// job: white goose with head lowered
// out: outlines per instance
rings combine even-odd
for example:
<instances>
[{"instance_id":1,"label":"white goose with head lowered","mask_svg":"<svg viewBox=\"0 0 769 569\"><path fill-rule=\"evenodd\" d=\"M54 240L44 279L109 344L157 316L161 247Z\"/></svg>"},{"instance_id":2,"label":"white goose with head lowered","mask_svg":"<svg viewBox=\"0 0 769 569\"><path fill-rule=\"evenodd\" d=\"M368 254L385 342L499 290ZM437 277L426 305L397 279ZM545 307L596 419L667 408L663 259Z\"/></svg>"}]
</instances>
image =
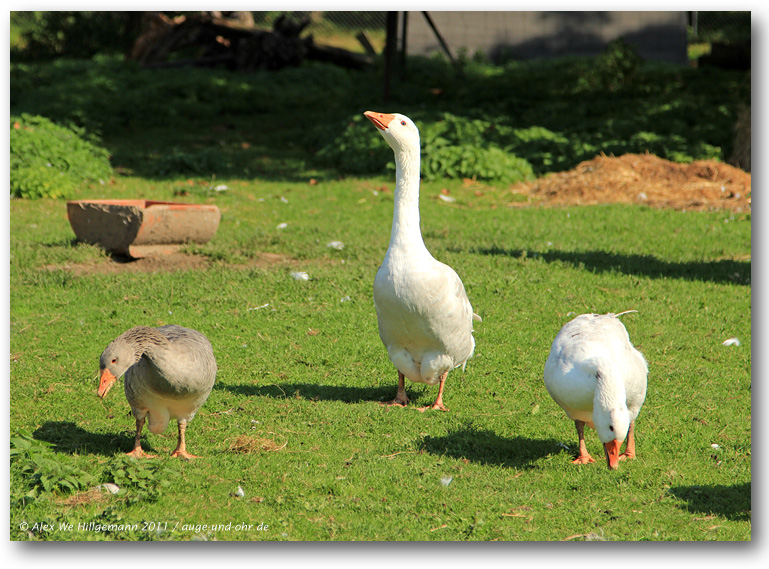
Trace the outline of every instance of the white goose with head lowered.
<instances>
[{"instance_id":1,"label":"white goose with head lowered","mask_svg":"<svg viewBox=\"0 0 769 569\"><path fill-rule=\"evenodd\" d=\"M623 313L606 315L583 314L564 325L554 340L544 370L544 383L549 394L575 423L579 445L579 456L572 462L579 464L595 462L586 449L584 437L584 425L594 427L603 445L609 469L617 469L619 459L635 458L634 424L646 396L648 366L643 356L631 343L626 329L617 317ZM625 452L620 456L619 451L622 443L627 438Z\"/></svg>"},{"instance_id":2,"label":"white goose with head lowered","mask_svg":"<svg viewBox=\"0 0 769 569\"><path fill-rule=\"evenodd\" d=\"M394 210L390 242L383 262L376 275L373 290L380 337L387 349L389 358L398 370L398 387L396 397L389 405L408 405L404 378L433 385L440 384L435 403L419 410L432 409L447 410L443 402L444 384L449 371L466 363L474 352L473 319L480 320L473 312L462 281L452 268L434 259L424 244L420 228L419 197L420 171L420 142L418 129L409 118L400 114L390 114L367 111L365 115L377 128L394 152L396 165L396 186L394 194Z\"/></svg>"}]
</instances>

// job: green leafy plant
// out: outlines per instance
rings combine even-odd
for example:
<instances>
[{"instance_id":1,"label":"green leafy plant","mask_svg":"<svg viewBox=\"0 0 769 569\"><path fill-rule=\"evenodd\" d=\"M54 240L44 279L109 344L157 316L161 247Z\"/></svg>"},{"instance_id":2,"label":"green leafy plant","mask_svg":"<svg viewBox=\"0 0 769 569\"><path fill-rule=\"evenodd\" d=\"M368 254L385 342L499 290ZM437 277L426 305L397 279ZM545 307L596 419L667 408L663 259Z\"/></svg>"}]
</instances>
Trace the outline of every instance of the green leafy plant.
<instances>
[{"instance_id":1,"label":"green leafy plant","mask_svg":"<svg viewBox=\"0 0 769 569\"><path fill-rule=\"evenodd\" d=\"M49 197L56 198L68 197L79 184L111 177L113 173L107 150L98 146L98 140L78 127L66 127L56 124L45 117L23 114L19 116L11 116L10 141L10 191L12 196L31 198Z\"/></svg>"},{"instance_id":2,"label":"green leafy plant","mask_svg":"<svg viewBox=\"0 0 769 569\"><path fill-rule=\"evenodd\" d=\"M609 91L615 91L627 85L636 73L644 61L629 43L621 37L609 43L601 54L595 60L594 65L579 79L578 88L587 90L602 89Z\"/></svg>"},{"instance_id":3,"label":"green leafy plant","mask_svg":"<svg viewBox=\"0 0 769 569\"><path fill-rule=\"evenodd\" d=\"M469 178L481 180L495 180L510 183L533 178L534 172L531 164L499 145L505 138L491 121L461 117L445 112L437 121L424 120L421 125L422 175L424 180L432 181L444 178ZM330 162L343 172L360 175L383 171L386 167L393 168L392 154L386 142L376 134L363 116L353 116L340 134L321 148L317 155L318 159ZM512 133L512 129L508 127L505 132Z\"/></svg>"},{"instance_id":4,"label":"green leafy plant","mask_svg":"<svg viewBox=\"0 0 769 569\"><path fill-rule=\"evenodd\" d=\"M422 173L425 180L430 181L442 178L468 178L480 180L496 180L506 183L514 183L535 177L532 167L525 159L520 158L499 145L504 139L504 133L500 133L499 128L491 121L456 116L445 112L441 120L425 125L422 137Z\"/></svg>"},{"instance_id":5,"label":"green leafy plant","mask_svg":"<svg viewBox=\"0 0 769 569\"><path fill-rule=\"evenodd\" d=\"M317 160L337 168L341 171L350 174L361 175L384 171L389 160L392 162L388 144L372 129L370 122L361 115L355 115L349 119L344 127L340 129L339 134L329 139L319 150L316 155Z\"/></svg>"},{"instance_id":6,"label":"green leafy plant","mask_svg":"<svg viewBox=\"0 0 769 569\"><path fill-rule=\"evenodd\" d=\"M10 461L22 475L27 485L27 490L20 499L24 502L37 499L42 493L57 492L65 492L83 489L95 483L96 479L93 475L71 464L66 456L55 453L52 449L53 445L44 441L36 440L28 431L20 431L10 438Z\"/></svg>"},{"instance_id":7,"label":"green leafy plant","mask_svg":"<svg viewBox=\"0 0 769 569\"><path fill-rule=\"evenodd\" d=\"M144 500L156 501L162 494L163 489L167 488L171 483L169 479L179 472L168 466L167 462L160 461L156 462L141 461L129 456L121 456L114 459L108 466L104 474L105 479L111 481L123 490L127 491L129 502Z\"/></svg>"}]
</instances>

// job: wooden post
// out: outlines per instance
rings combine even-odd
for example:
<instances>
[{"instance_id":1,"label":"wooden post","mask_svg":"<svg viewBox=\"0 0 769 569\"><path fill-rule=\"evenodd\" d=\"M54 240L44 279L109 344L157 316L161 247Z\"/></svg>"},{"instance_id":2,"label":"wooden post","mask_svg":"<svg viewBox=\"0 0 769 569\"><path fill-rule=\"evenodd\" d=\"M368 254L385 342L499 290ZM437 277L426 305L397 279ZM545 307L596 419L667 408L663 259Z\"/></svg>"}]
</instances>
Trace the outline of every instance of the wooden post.
<instances>
[{"instance_id":1,"label":"wooden post","mask_svg":"<svg viewBox=\"0 0 769 569\"><path fill-rule=\"evenodd\" d=\"M407 53L407 33L408 15L408 11L403 11L402 15L401 32L400 61L400 70L401 78L405 79Z\"/></svg>"},{"instance_id":2,"label":"wooden post","mask_svg":"<svg viewBox=\"0 0 769 569\"><path fill-rule=\"evenodd\" d=\"M456 66L457 62L454 58L448 45L427 11L422 12L429 26L433 32L436 38L439 42L442 48L448 57L452 64Z\"/></svg>"},{"instance_id":3,"label":"wooden post","mask_svg":"<svg viewBox=\"0 0 769 569\"><path fill-rule=\"evenodd\" d=\"M385 60L384 71L384 102L388 103L390 94L390 83L392 76L392 70L397 48L397 37L398 11L387 11L386 28Z\"/></svg>"}]
</instances>

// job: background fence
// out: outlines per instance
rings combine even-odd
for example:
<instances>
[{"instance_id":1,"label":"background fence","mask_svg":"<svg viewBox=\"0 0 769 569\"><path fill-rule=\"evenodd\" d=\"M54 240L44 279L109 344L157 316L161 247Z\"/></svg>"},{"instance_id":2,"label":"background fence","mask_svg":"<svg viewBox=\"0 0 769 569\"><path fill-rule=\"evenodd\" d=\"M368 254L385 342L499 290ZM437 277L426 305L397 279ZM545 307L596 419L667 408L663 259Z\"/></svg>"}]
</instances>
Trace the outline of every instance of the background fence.
<instances>
[{"instance_id":1,"label":"background fence","mask_svg":"<svg viewBox=\"0 0 769 569\"><path fill-rule=\"evenodd\" d=\"M689 13L689 37L691 42L703 42L732 44L750 41L751 33L751 12L745 11L694 11Z\"/></svg>"},{"instance_id":2,"label":"background fence","mask_svg":"<svg viewBox=\"0 0 769 569\"><path fill-rule=\"evenodd\" d=\"M127 52L140 30L142 12L65 12L15 11L10 13L12 57L16 59L23 57L30 59L60 56L87 57L100 52ZM386 11L316 11L306 12L258 11L240 13L256 25L270 30L276 18L284 14L295 21L307 17L311 20L305 32L311 34L317 42L358 52L366 51L360 37L362 33L377 53L383 52L385 41ZM696 11L687 13L689 43L719 43L734 44L751 40L751 11L736 12ZM463 46L451 45L455 53Z\"/></svg>"},{"instance_id":3,"label":"background fence","mask_svg":"<svg viewBox=\"0 0 769 569\"><path fill-rule=\"evenodd\" d=\"M360 33L364 34L376 52L380 53L384 50L385 38L386 11L301 11L287 12L273 11L271 12L252 12L255 24L270 28L275 19L284 13L293 20L299 21L309 17L310 23L306 28L306 33L311 34L317 42L359 52L366 50L358 37Z\"/></svg>"}]
</instances>

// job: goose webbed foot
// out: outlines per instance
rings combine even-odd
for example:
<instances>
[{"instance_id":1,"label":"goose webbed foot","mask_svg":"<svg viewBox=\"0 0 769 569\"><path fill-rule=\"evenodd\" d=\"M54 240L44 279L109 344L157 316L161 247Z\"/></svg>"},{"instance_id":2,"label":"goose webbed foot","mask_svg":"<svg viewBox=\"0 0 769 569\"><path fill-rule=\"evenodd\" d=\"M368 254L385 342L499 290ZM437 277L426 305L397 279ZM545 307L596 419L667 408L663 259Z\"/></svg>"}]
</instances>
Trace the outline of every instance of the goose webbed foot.
<instances>
[{"instance_id":1,"label":"goose webbed foot","mask_svg":"<svg viewBox=\"0 0 769 569\"><path fill-rule=\"evenodd\" d=\"M177 457L189 460L200 458L199 456L193 455L187 452L186 450L177 448L170 456L173 457Z\"/></svg>"},{"instance_id":2,"label":"goose webbed foot","mask_svg":"<svg viewBox=\"0 0 769 569\"><path fill-rule=\"evenodd\" d=\"M141 447L136 447L130 452L126 453L126 456L130 456L137 459L144 458L157 458L157 455L149 454L144 452Z\"/></svg>"},{"instance_id":3,"label":"goose webbed foot","mask_svg":"<svg viewBox=\"0 0 769 569\"><path fill-rule=\"evenodd\" d=\"M445 411L449 411L449 409L441 402L436 401L436 402L431 405L419 408L417 409L421 412L424 412L429 409Z\"/></svg>"},{"instance_id":4,"label":"goose webbed foot","mask_svg":"<svg viewBox=\"0 0 769 569\"><path fill-rule=\"evenodd\" d=\"M590 454L586 453L584 454L580 454L576 459L572 461L572 464L587 464L595 462L595 460Z\"/></svg>"}]
</instances>

